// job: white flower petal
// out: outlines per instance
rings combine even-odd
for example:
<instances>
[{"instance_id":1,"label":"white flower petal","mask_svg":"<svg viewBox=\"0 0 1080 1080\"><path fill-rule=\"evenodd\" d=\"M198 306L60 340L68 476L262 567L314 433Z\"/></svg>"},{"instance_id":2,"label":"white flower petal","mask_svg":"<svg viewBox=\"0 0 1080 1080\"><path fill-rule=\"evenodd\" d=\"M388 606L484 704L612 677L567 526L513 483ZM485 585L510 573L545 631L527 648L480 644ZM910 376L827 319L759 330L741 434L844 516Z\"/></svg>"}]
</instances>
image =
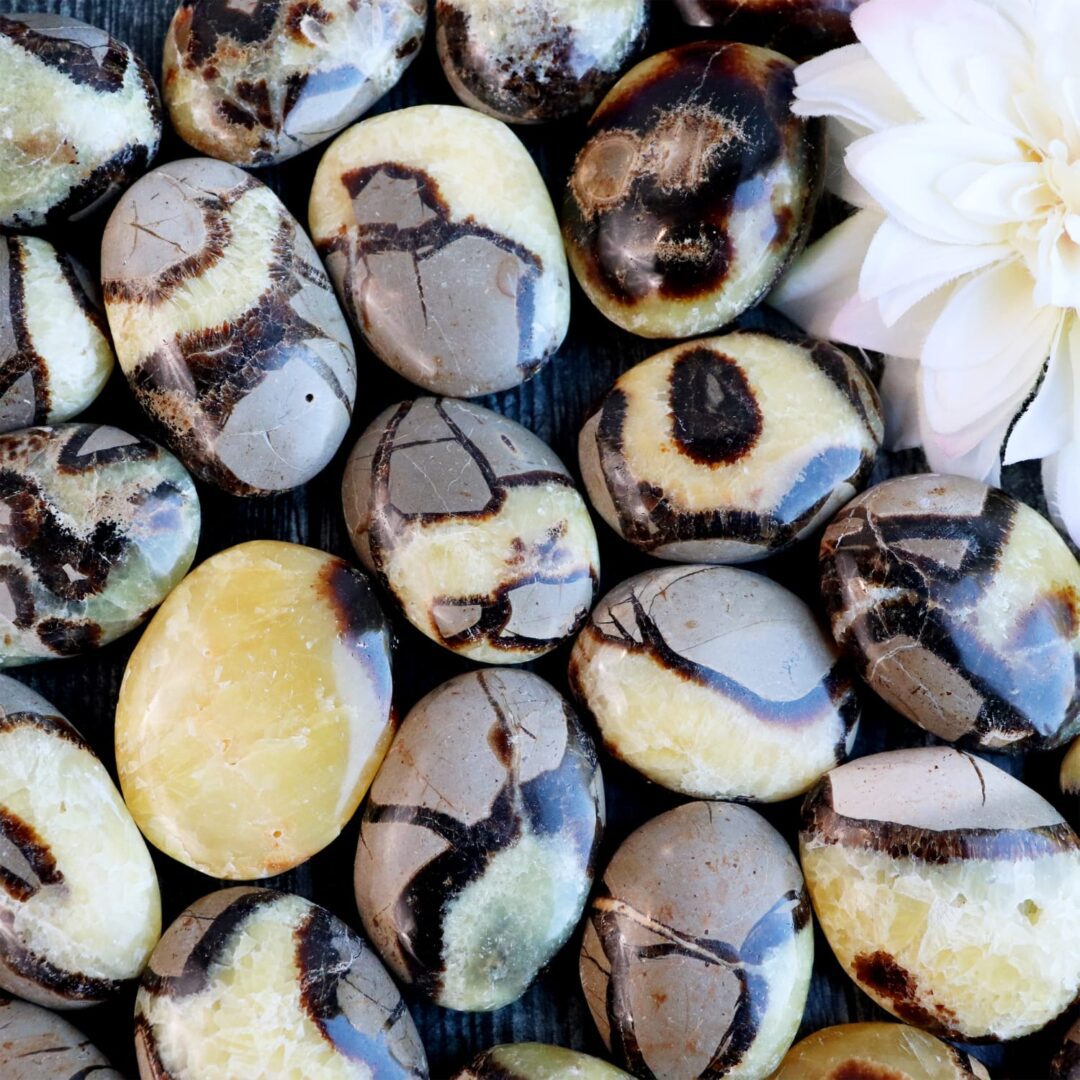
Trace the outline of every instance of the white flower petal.
<instances>
[{"instance_id":1,"label":"white flower petal","mask_svg":"<svg viewBox=\"0 0 1080 1080\"><path fill-rule=\"evenodd\" d=\"M951 293L951 288L943 288L927 297L894 323L887 326L882 319L880 310L876 303L868 302L855 296L837 312L832 324L831 337L836 340L862 348L899 357L915 359L919 357L927 335L939 316Z\"/></svg>"},{"instance_id":2,"label":"white flower petal","mask_svg":"<svg viewBox=\"0 0 1080 1080\"><path fill-rule=\"evenodd\" d=\"M1080 544L1080 442L1074 441L1066 445L1060 452L1045 459L1042 470L1044 490L1051 518L1058 527L1067 532L1075 544Z\"/></svg>"},{"instance_id":3,"label":"white flower petal","mask_svg":"<svg viewBox=\"0 0 1080 1080\"><path fill-rule=\"evenodd\" d=\"M1027 221L1043 212L1057 200L1045 181L1045 171L1041 164L1033 162L1014 162L985 169L953 198L953 206L974 220L993 225Z\"/></svg>"},{"instance_id":4,"label":"white flower petal","mask_svg":"<svg viewBox=\"0 0 1080 1080\"><path fill-rule=\"evenodd\" d=\"M899 450L920 446L922 439L919 399L919 365L917 360L893 356L886 356L879 390L883 408L885 424L885 444L888 449Z\"/></svg>"},{"instance_id":5,"label":"white flower petal","mask_svg":"<svg viewBox=\"0 0 1080 1080\"><path fill-rule=\"evenodd\" d=\"M1004 457L1005 464L1044 457L1061 449L1072 438L1073 422L1073 403L1075 395L1072 365L1074 356L1080 361L1080 351L1073 353L1072 349L1080 347L1080 330L1072 319L1071 333L1066 333L1060 325L1040 383L1030 401L1025 404L1008 437Z\"/></svg>"},{"instance_id":6,"label":"white flower petal","mask_svg":"<svg viewBox=\"0 0 1080 1080\"><path fill-rule=\"evenodd\" d=\"M827 122L827 149L825 187L830 192L850 205L863 209L878 209L875 202L850 173L845 164L846 151L853 141L864 136L866 131L845 121L831 118Z\"/></svg>"},{"instance_id":7,"label":"white flower petal","mask_svg":"<svg viewBox=\"0 0 1080 1080\"><path fill-rule=\"evenodd\" d=\"M992 422L979 429L979 433L965 439L937 436L931 431L924 432L923 445L931 471L946 474L967 476L995 486L1000 482L1001 456L1001 446L1012 418L1005 410L1001 410ZM961 451L957 448L962 445L969 445L969 449Z\"/></svg>"}]
</instances>

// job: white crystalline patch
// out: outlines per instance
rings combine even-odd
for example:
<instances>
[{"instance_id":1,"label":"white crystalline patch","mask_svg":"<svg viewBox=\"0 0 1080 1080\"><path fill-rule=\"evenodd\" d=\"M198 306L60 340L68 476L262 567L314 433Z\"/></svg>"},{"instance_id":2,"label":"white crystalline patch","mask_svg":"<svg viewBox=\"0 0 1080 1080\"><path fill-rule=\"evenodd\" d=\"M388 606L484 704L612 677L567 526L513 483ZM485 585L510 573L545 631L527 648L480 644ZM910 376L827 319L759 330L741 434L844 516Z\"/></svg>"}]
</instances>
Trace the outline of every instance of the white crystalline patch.
<instances>
[{"instance_id":1,"label":"white crystalline patch","mask_svg":"<svg viewBox=\"0 0 1080 1080\"><path fill-rule=\"evenodd\" d=\"M17 614L17 609L9 585L5 582L0 582L0 617L13 624ZM5 505L5 509L10 515L10 511Z\"/></svg>"},{"instance_id":2,"label":"white crystalline patch","mask_svg":"<svg viewBox=\"0 0 1080 1080\"><path fill-rule=\"evenodd\" d=\"M139 443L139 438L114 427L100 426L87 438L78 451L77 457L82 457L99 452Z\"/></svg>"}]
</instances>

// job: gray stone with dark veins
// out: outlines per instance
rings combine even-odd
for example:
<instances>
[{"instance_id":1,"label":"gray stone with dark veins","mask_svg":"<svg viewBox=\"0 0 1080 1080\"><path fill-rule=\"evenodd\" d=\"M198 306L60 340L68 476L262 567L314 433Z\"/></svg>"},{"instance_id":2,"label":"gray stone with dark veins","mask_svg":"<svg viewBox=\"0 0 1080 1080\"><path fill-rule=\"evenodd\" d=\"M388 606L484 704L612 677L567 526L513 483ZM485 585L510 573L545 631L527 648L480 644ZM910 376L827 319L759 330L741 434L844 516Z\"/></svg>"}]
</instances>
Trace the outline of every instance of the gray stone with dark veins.
<instances>
[{"instance_id":1,"label":"gray stone with dark veins","mask_svg":"<svg viewBox=\"0 0 1080 1080\"><path fill-rule=\"evenodd\" d=\"M122 1076L84 1035L60 1016L27 1002L0 998L0 1075L6 1080L122 1080Z\"/></svg>"}]
</instances>

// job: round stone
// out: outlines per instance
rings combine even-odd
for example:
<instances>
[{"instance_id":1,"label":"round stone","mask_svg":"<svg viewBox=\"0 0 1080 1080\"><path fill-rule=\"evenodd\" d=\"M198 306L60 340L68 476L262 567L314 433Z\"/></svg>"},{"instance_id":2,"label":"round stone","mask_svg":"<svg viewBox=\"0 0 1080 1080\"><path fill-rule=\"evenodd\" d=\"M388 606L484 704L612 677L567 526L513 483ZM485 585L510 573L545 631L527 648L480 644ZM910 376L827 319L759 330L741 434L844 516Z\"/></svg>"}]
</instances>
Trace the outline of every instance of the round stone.
<instances>
[{"instance_id":1,"label":"round stone","mask_svg":"<svg viewBox=\"0 0 1080 1080\"><path fill-rule=\"evenodd\" d=\"M235 166L208 159L186 159L159 167L129 189L112 213L102 241L102 276L107 313L120 364L138 401L162 429L168 442L196 476L233 494L256 495L288 489L307 482L328 464L348 429L356 390L356 366L350 334L313 246L273 191Z\"/></svg>"},{"instance_id":2,"label":"round stone","mask_svg":"<svg viewBox=\"0 0 1080 1080\"><path fill-rule=\"evenodd\" d=\"M617 79L620 73L643 48L648 32L649 16L646 0L527 0L508 11L503 0L438 0L435 8L437 53L449 83L464 104L509 123L537 123L566 117L594 104Z\"/></svg>"},{"instance_id":3,"label":"round stone","mask_svg":"<svg viewBox=\"0 0 1080 1080\"><path fill-rule=\"evenodd\" d=\"M0 436L0 668L76 654L109 643L142 623L192 565L199 534L200 510L194 484L177 460L152 442L108 426L68 424L51 427L36 427Z\"/></svg>"},{"instance_id":4,"label":"round stone","mask_svg":"<svg viewBox=\"0 0 1080 1080\"><path fill-rule=\"evenodd\" d=\"M603 784L593 744L564 700L542 679L525 671L488 669L455 677L422 699L407 716L374 782L364 812L355 865L356 899L365 930L394 974L443 1007L473 1011L498 1009L519 998L576 928L592 882L594 861L604 822Z\"/></svg>"},{"instance_id":5,"label":"round stone","mask_svg":"<svg viewBox=\"0 0 1080 1080\"><path fill-rule=\"evenodd\" d=\"M468 398L513 387L533 375L563 342L569 322L569 276L558 225L545 184L527 150L506 125L466 108L425 104L368 119L346 131L326 151L314 179L309 210L309 226L347 313L374 353L401 376L434 393Z\"/></svg>"},{"instance_id":6,"label":"round stone","mask_svg":"<svg viewBox=\"0 0 1080 1080\"><path fill-rule=\"evenodd\" d=\"M1060 1050L1053 1060L1050 1073L1050 1080L1080 1080L1080 1020L1077 1020L1067 1032Z\"/></svg>"},{"instance_id":7,"label":"round stone","mask_svg":"<svg viewBox=\"0 0 1080 1080\"><path fill-rule=\"evenodd\" d=\"M83 1080L123 1080L122 1075L111 1067L108 1061L86 1038L83 1033L56 1014L26 1002L0 998L0 1074L7 1080Z\"/></svg>"},{"instance_id":8,"label":"round stone","mask_svg":"<svg viewBox=\"0 0 1080 1080\"><path fill-rule=\"evenodd\" d=\"M243 166L264 166L284 161L323 141L357 119L397 83L420 49L426 22L426 0L260 0L241 4L228 0L181 0L170 26L164 45L163 94L176 133L201 153Z\"/></svg>"},{"instance_id":9,"label":"round stone","mask_svg":"<svg viewBox=\"0 0 1080 1080\"><path fill-rule=\"evenodd\" d=\"M655 782L686 795L707 798L777 801L801 794L847 756L855 737L860 712L851 674L805 604L786 589L764 577L727 567L682 566L650 570L622 582L599 602L572 649L569 678L575 694L596 720L606 749Z\"/></svg>"},{"instance_id":10,"label":"round stone","mask_svg":"<svg viewBox=\"0 0 1080 1080\"><path fill-rule=\"evenodd\" d=\"M580 960L580 974L586 1000L602 1037L616 1061L635 1075L670 1080L723 1076L745 1080L767 1076L789 1048L802 1018L813 963L813 939L809 903L797 862L780 834L753 810L736 804L692 802L656 817L630 835L610 861L588 912Z\"/></svg>"},{"instance_id":11,"label":"round stone","mask_svg":"<svg viewBox=\"0 0 1080 1080\"><path fill-rule=\"evenodd\" d=\"M943 740L992 750L1054 749L1080 733L1080 566L1052 525L1033 510L1005 493L968 478L914 474L881 483L847 505L829 525L821 545L822 590L837 643L849 654L872 689L900 713Z\"/></svg>"},{"instance_id":12,"label":"round stone","mask_svg":"<svg viewBox=\"0 0 1080 1080\"><path fill-rule=\"evenodd\" d=\"M892 751L858 759L834 770L806 797L800 840L802 865L821 927L842 966L868 995L898 1018L942 1036L964 1040L1012 1040L1041 1029L1071 1004L1080 990L1080 929L1075 914L1080 904L1080 840L1052 806L1026 785L985 761L947 746Z\"/></svg>"},{"instance_id":13,"label":"round stone","mask_svg":"<svg viewBox=\"0 0 1080 1080\"><path fill-rule=\"evenodd\" d=\"M456 1074L453 1080L629 1080L629 1074L595 1057L562 1047L535 1043L519 1043L496 1046L480 1054L467 1068Z\"/></svg>"},{"instance_id":14,"label":"round stone","mask_svg":"<svg viewBox=\"0 0 1080 1080\"><path fill-rule=\"evenodd\" d=\"M372 422L350 454L343 482L344 513L352 542L363 563L379 577L414 626L436 642L471 659L487 663L518 663L541 657L579 629L592 605L599 575L597 543L590 515L566 468L549 447L521 425L481 407L449 399L423 398L390 407Z\"/></svg>"},{"instance_id":15,"label":"round stone","mask_svg":"<svg viewBox=\"0 0 1080 1080\"><path fill-rule=\"evenodd\" d=\"M585 292L603 314L624 329L645 337L691 337L718 329L764 297L807 238L817 198L823 153L819 127L790 113L794 84L793 63L779 54L751 45L704 41L661 52L639 63L610 90L589 122L588 139L574 163L564 199L563 229L571 267Z\"/></svg>"},{"instance_id":16,"label":"round stone","mask_svg":"<svg viewBox=\"0 0 1080 1080\"><path fill-rule=\"evenodd\" d=\"M579 440L579 462L586 489L596 511L620 536L656 557L673 561L738 563L761 558L787 548L822 525L868 481L884 432L877 395L868 377L850 357L831 345L806 339L789 340L762 333L737 333L678 345L637 364L621 376L583 428Z\"/></svg>"},{"instance_id":17,"label":"round stone","mask_svg":"<svg viewBox=\"0 0 1080 1080\"><path fill-rule=\"evenodd\" d=\"M136 1049L141 1080L208 1080L212 1078L271 1077L277 1080L426 1080L428 1072L424 1050L408 1010L377 956L356 933L325 909L298 896L242 886L211 893L188 907L164 934L143 977L135 1008Z\"/></svg>"},{"instance_id":18,"label":"round stone","mask_svg":"<svg viewBox=\"0 0 1080 1080\"><path fill-rule=\"evenodd\" d=\"M223 551L204 562L172 592L139 641L125 672L116 712L116 761L126 802L145 836L167 855L212 877L246 880L285 872L329 844L355 812L391 741L390 632L367 578L339 559L307 547L276 541L253 541Z\"/></svg>"},{"instance_id":19,"label":"round stone","mask_svg":"<svg viewBox=\"0 0 1080 1080\"><path fill-rule=\"evenodd\" d=\"M90 405L104 387L113 368L114 358L99 308L91 297L93 287L83 267L45 241L34 237L0 236L0 433L71 419Z\"/></svg>"}]
</instances>

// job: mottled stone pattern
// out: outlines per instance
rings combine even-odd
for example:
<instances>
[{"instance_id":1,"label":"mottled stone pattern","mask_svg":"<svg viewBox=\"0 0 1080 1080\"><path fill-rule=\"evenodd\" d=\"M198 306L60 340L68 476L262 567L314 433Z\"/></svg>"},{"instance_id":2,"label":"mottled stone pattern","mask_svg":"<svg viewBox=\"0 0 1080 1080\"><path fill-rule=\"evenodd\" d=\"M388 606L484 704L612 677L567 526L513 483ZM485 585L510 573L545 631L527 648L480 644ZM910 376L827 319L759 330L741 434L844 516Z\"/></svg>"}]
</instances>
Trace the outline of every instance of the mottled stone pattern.
<instances>
[{"instance_id":1,"label":"mottled stone pattern","mask_svg":"<svg viewBox=\"0 0 1080 1080\"><path fill-rule=\"evenodd\" d=\"M569 319L568 273L555 213L543 181L526 149L507 126L467 108L429 105L399 111L365 120L340 136L324 154L314 181L309 212L310 228L348 314L375 354L403 377L431 391L465 398L511 388L534 374L564 341Z\"/></svg>"},{"instance_id":2,"label":"mottled stone pattern","mask_svg":"<svg viewBox=\"0 0 1080 1080\"><path fill-rule=\"evenodd\" d=\"M1002 492L964 478L924 475L903 477L882 483L851 502L828 527L821 546L822 590L837 643L852 656L871 688L902 714L942 739L989 749L1043 749L1061 746L1080 731L1080 567L1055 529L1035 511Z\"/></svg>"},{"instance_id":3,"label":"mottled stone pattern","mask_svg":"<svg viewBox=\"0 0 1080 1080\"><path fill-rule=\"evenodd\" d=\"M379 576L412 624L435 641L476 661L513 664L533 659L553 649L582 625L594 598L599 575L596 538L588 512L565 467L544 443L522 426L486 409L451 399L423 398L390 407L372 422L351 453L343 482L343 503L350 537L363 563Z\"/></svg>"},{"instance_id":4,"label":"mottled stone pattern","mask_svg":"<svg viewBox=\"0 0 1080 1080\"><path fill-rule=\"evenodd\" d=\"M75 654L110 642L142 623L192 564L199 533L200 511L193 482L177 460L150 441L107 426L69 424L0 434L0 668Z\"/></svg>"},{"instance_id":5,"label":"mottled stone pattern","mask_svg":"<svg viewBox=\"0 0 1080 1080\"><path fill-rule=\"evenodd\" d=\"M758 575L725 567L690 566L651 570L627 580L602 598L576 641L570 660L570 683L579 699L597 721L606 748L654 781L679 792L696 797L777 801L803 793L829 769L843 761L854 741L860 712L851 673L804 603L780 585Z\"/></svg>"},{"instance_id":6,"label":"mottled stone pattern","mask_svg":"<svg viewBox=\"0 0 1080 1080\"><path fill-rule=\"evenodd\" d=\"M141 1080L204 1080L209 1077L252 1078L272 1075L277 1080L426 1080L428 1072L423 1046L403 1000L373 951L352 930L325 909L297 896L255 888L234 888L210 894L190 906L169 928L157 948L143 977L136 1004L136 1043Z\"/></svg>"},{"instance_id":7,"label":"mottled stone pattern","mask_svg":"<svg viewBox=\"0 0 1080 1080\"><path fill-rule=\"evenodd\" d=\"M822 525L868 481L882 440L883 428L878 397L868 377L852 359L830 344L803 339L785 339L762 333L736 333L680 345L657 354L621 375L579 437L579 462L587 492L597 512L621 537L659 558L676 561L738 563L761 558L789 547Z\"/></svg>"},{"instance_id":8,"label":"mottled stone pattern","mask_svg":"<svg viewBox=\"0 0 1080 1080\"><path fill-rule=\"evenodd\" d=\"M7 1080L123 1080L121 1075L83 1034L60 1016L26 1002L0 998L0 1074Z\"/></svg>"},{"instance_id":9,"label":"mottled stone pattern","mask_svg":"<svg viewBox=\"0 0 1080 1080\"><path fill-rule=\"evenodd\" d=\"M65 15L30 14L0 15L0 145L0 228L35 228L81 218L108 201L146 169L158 150L161 134L161 110L156 87L146 67L127 46L97 28Z\"/></svg>"},{"instance_id":10,"label":"mottled stone pattern","mask_svg":"<svg viewBox=\"0 0 1080 1080\"><path fill-rule=\"evenodd\" d=\"M173 125L182 138L201 153L243 166L264 166L284 161L332 136L364 113L398 81L421 47L426 21L426 0L182 0L170 25L164 48L163 95Z\"/></svg>"},{"instance_id":11,"label":"mottled stone pattern","mask_svg":"<svg viewBox=\"0 0 1080 1080\"><path fill-rule=\"evenodd\" d=\"M1060 1050L1053 1060L1050 1072L1050 1080L1080 1080L1080 1020L1068 1030Z\"/></svg>"},{"instance_id":12,"label":"mottled stone pattern","mask_svg":"<svg viewBox=\"0 0 1080 1080\"><path fill-rule=\"evenodd\" d=\"M593 877L593 865L604 822L603 783L593 744L564 700L543 679L524 671L487 669L453 678L420 701L405 720L374 783L365 808L355 867L356 897L365 929L395 975L444 1007L466 1010L494 1010L516 1000L567 940L579 920Z\"/></svg>"},{"instance_id":13,"label":"mottled stone pattern","mask_svg":"<svg viewBox=\"0 0 1080 1080\"><path fill-rule=\"evenodd\" d=\"M537 123L565 117L595 104L644 47L649 27L649 10L645 0L487 0L438 0L435 7L437 52L448 80L462 103L510 123Z\"/></svg>"},{"instance_id":14,"label":"mottled stone pattern","mask_svg":"<svg viewBox=\"0 0 1080 1080\"><path fill-rule=\"evenodd\" d=\"M583 989L596 1025L616 1062L646 1080L729 1077L747 1080L768 1075L791 1044L804 1010L813 959L810 907L798 864L780 834L753 810L735 804L692 802L654 818L632 834L615 853L591 902L581 951L580 970Z\"/></svg>"},{"instance_id":15,"label":"mottled stone pattern","mask_svg":"<svg viewBox=\"0 0 1080 1080\"><path fill-rule=\"evenodd\" d=\"M270 189L234 166L204 158L173 162L156 169L128 191L112 213L102 243L102 274L106 307L119 361L139 402L161 428L170 445L197 476L234 494L257 495L288 489L307 482L329 463L349 426L356 390L356 366L349 330L310 240Z\"/></svg>"},{"instance_id":16,"label":"mottled stone pattern","mask_svg":"<svg viewBox=\"0 0 1080 1080\"><path fill-rule=\"evenodd\" d=\"M563 227L570 263L581 286L600 311L620 327L646 337L690 337L720 328L759 300L776 281L808 233L818 192L822 150L819 127L792 116L793 66L784 56L756 46L706 42L680 46L642 61L617 83L591 118L588 140L576 158L564 198Z\"/></svg>"},{"instance_id":17,"label":"mottled stone pattern","mask_svg":"<svg viewBox=\"0 0 1080 1080\"><path fill-rule=\"evenodd\" d=\"M496 1046L478 1055L468 1067L454 1076L453 1080L629 1080L629 1074L597 1058L558 1046L535 1043L518 1043Z\"/></svg>"}]
</instances>

